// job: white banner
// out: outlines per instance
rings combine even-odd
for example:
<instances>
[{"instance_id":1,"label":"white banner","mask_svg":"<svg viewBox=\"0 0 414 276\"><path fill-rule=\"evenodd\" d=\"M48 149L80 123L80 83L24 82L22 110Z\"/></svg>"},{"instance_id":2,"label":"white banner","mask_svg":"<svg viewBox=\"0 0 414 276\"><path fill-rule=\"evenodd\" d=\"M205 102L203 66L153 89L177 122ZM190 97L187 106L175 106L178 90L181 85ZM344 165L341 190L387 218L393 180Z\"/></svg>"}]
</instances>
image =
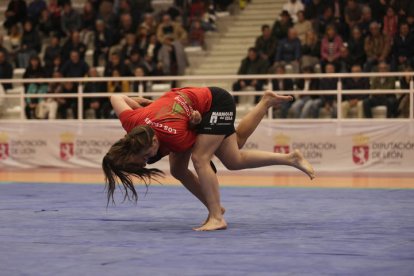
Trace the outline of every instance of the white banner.
<instances>
[{"instance_id":1,"label":"white banner","mask_svg":"<svg viewBox=\"0 0 414 276\"><path fill-rule=\"evenodd\" d=\"M359 171L376 172L413 172L414 158L414 123L406 122L347 122L295 123L263 122L248 141L243 149L287 153L298 148L303 154L314 166L316 171L345 172ZM115 121L99 122L44 122L11 123L5 122L0 123L0 168L11 167L25 168L40 167L76 168L89 167L100 168L102 158L112 144L125 134L119 123ZM163 170L168 169L168 160L163 160L155 165ZM288 170L284 165L265 169L281 171Z\"/></svg>"}]
</instances>

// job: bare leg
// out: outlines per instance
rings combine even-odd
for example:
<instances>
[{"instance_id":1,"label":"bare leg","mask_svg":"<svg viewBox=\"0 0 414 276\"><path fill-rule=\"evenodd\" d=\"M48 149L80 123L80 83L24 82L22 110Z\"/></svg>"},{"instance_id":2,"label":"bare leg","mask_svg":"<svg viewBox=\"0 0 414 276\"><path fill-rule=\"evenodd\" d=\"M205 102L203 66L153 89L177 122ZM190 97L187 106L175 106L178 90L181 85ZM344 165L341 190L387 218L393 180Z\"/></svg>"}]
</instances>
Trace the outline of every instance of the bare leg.
<instances>
[{"instance_id":1,"label":"bare leg","mask_svg":"<svg viewBox=\"0 0 414 276\"><path fill-rule=\"evenodd\" d=\"M314 178L314 171L311 164L306 160L298 150L288 154L284 154L261 151L243 151L238 149L236 134L225 139L215 154L227 168L234 170L239 170L247 168L253 168L274 165L285 165L294 167L304 172L312 179Z\"/></svg>"},{"instance_id":2,"label":"bare leg","mask_svg":"<svg viewBox=\"0 0 414 276\"><path fill-rule=\"evenodd\" d=\"M227 224L223 217L221 207L219 185L217 177L210 165L210 161L214 153L220 146L224 138L224 135L213 135L199 134L192 151L192 157L193 164L198 176L202 193L205 197L206 203L209 213L209 217L206 223L202 226L193 230L200 231L207 231L223 229L227 229Z\"/></svg>"},{"instance_id":3,"label":"bare leg","mask_svg":"<svg viewBox=\"0 0 414 276\"><path fill-rule=\"evenodd\" d=\"M169 157L170 165L170 171L173 177L180 181L183 185L186 188L196 197L207 207L207 202L205 197L201 189L198 177L194 173L188 169L189 160L191 155L191 150L183 153L170 153ZM221 206L221 211L223 215L225 212L225 208ZM207 218L202 225L203 225L209 220Z\"/></svg>"},{"instance_id":4,"label":"bare leg","mask_svg":"<svg viewBox=\"0 0 414 276\"><path fill-rule=\"evenodd\" d=\"M238 125L236 130L237 136L237 143L239 148L243 147L247 140L255 130L258 125L266 114L268 109L272 107L276 107L280 103L293 100L292 96L282 96L270 91L266 91L264 95L258 104L244 117L242 119Z\"/></svg>"}]
</instances>

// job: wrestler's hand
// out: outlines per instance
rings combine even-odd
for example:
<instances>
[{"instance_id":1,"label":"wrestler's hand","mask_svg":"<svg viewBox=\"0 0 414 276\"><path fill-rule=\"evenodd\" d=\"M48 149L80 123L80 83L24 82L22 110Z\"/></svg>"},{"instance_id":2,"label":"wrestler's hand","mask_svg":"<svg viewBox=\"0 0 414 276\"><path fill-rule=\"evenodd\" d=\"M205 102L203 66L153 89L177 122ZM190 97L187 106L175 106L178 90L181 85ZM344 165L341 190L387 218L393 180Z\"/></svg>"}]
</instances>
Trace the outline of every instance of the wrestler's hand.
<instances>
[{"instance_id":1,"label":"wrestler's hand","mask_svg":"<svg viewBox=\"0 0 414 276\"><path fill-rule=\"evenodd\" d=\"M140 105L144 107L150 105L152 102L153 104L153 101L145 98L136 98L135 101Z\"/></svg>"},{"instance_id":2,"label":"wrestler's hand","mask_svg":"<svg viewBox=\"0 0 414 276\"><path fill-rule=\"evenodd\" d=\"M190 117L190 122L189 120L190 127L193 127L197 125L201 122L201 115L198 111L194 110L196 111L193 111Z\"/></svg>"}]
</instances>

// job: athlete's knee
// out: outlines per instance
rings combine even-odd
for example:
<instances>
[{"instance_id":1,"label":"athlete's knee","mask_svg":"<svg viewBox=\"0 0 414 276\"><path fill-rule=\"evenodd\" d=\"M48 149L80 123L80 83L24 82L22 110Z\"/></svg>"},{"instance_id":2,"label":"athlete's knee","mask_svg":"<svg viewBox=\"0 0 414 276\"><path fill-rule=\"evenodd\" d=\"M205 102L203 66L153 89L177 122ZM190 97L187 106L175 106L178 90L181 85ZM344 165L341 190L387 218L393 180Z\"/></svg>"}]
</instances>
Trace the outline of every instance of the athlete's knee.
<instances>
[{"instance_id":1,"label":"athlete's knee","mask_svg":"<svg viewBox=\"0 0 414 276\"><path fill-rule=\"evenodd\" d=\"M170 172L173 177L178 180L180 180L185 177L186 168L179 166L172 165L171 167L170 165Z\"/></svg>"},{"instance_id":2,"label":"athlete's knee","mask_svg":"<svg viewBox=\"0 0 414 276\"><path fill-rule=\"evenodd\" d=\"M193 165L196 170L203 167L204 166L210 166L210 163L211 157L206 156L203 154L193 153L191 157L192 163L193 161Z\"/></svg>"}]
</instances>

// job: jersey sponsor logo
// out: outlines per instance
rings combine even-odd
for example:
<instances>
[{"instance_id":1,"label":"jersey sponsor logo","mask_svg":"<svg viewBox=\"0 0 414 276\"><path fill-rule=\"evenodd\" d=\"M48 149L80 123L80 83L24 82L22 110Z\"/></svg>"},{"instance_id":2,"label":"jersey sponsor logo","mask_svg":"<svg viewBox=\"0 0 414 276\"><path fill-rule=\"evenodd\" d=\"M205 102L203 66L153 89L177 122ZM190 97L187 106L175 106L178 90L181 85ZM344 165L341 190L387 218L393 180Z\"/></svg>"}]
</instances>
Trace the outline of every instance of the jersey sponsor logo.
<instances>
[{"instance_id":1,"label":"jersey sponsor logo","mask_svg":"<svg viewBox=\"0 0 414 276\"><path fill-rule=\"evenodd\" d=\"M181 109L179 108L175 105L174 104L173 111L179 112L177 113L182 113L183 109L185 113L188 117L192 117L191 116L194 110L193 109L187 102L183 96L179 95L174 98L174 100L183 108Z\"/></svg>"},{"instance_id":2,"label":"jersey sponsor logo","mask_svg":"<svg viewBox=\"0 0 414 276\"><path fill-rule=\"evenodd\" d=\"M160 129L168 132L172 134L177 134L177 130L176 129L169 126L165 124L154 122L150 120L152 119L146 118L145 117L144 121L146 124L152 127Z\"/></svg>"},{"instance_id":3,"label":"jersey sponsor logo","mask_svg":"<svg viewBox=\"0 0 414 276\"><path fill-rule=\"evenodd\" d=\"M229 121L233 121L234 112L212 112L211 116L210 117L210 124L214 124L225 125L232 124L230 123L219 123L217 122Z\"/></svg>"},{"instance_id":4,"label":"jersey sponsor logo","mask_svg":"<svg viewBox=\"0 0 414 276\"><path fill-rule=\"evenodd\" d=\"M218 116L217 116L213 114L212 114L210 118L210 124L212 125L217 124L218 118Z\"/></svg>"}]
</instances>

